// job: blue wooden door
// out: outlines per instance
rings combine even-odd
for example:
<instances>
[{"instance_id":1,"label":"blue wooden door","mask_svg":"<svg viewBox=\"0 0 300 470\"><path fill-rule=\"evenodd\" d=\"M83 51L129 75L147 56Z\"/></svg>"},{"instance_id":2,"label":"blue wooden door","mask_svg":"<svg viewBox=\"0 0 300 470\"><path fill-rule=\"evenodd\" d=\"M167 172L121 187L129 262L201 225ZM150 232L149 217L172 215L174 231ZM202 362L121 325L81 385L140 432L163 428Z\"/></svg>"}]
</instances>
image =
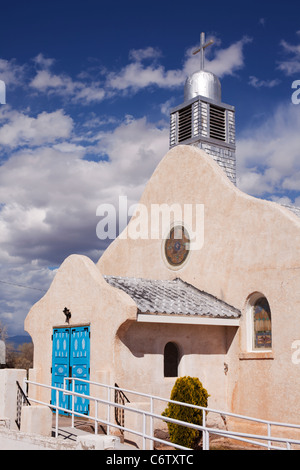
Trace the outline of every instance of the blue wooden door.
<instances>
[{"instance_id":1,"label":"blue wooden door","mask_svg":"<svg viewBox=\"0 0 300 470\"><path fill-rule=\"evenodd\" d=\"M82 379L89 380L90 374L90 326L85 327L63 328L57 328L53 330L52 374L52 385L63 389L65 377L77 377ZM88 415L89 411L89 400L82 397L73 397L74 403L74 410ZM59 392L59 406L65 408L65 411L60 411L61 414L68 414L68 410L72 410L72 397ZM75 391L79 393L89 394L89 385L75 380ZM52 390L51 403L56 405L56 395L55 390ZM72 385L68 381L66 385L70 389Z\"/></svg>"}]
</instances>

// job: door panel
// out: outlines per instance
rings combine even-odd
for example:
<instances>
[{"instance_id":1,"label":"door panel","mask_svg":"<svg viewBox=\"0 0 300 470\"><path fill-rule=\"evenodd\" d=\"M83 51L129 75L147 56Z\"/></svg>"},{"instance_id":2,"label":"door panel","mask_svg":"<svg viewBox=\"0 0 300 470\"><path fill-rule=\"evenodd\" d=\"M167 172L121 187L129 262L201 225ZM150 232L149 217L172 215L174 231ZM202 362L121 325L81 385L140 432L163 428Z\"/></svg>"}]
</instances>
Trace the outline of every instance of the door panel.
<instances>
[{"instance_id":1,"label":"door panel","mask_svg":"<svg viewBox=\"0 0 300 470\"><path fill-rule=\"evenodd\" d=\"M71 345L70 364L72 373L72 377L77 377L85 380L89 380L90 345L89 327L79 327L71 329ZM79 397L75 397L74 403L76 404L74 410L84 414L88 414L89 408L89 400ZM84 382L77 382L75 379L75 392L82 393L88 395L89 393L89 384L85 384Z\"/></svg>"},{"instance_id":2,"label":"door panel","mask_svg":"<svg viewBox=\"0 0 300 470\"><path fill-rule=\"evenodd\" d=\"M53 329L53 342L52 365L52 386L63 388L64 386L64 378L69 376L70 347L70 329L68 328L65 329L62 328L58 329ZM69 406L69 397L61 392L59 392L59 406L66 408L70 407ZM56 391L52 389L51 403L56 404ZM61 410L60 413L67 414Z\"/></svg>"}]
</instances>

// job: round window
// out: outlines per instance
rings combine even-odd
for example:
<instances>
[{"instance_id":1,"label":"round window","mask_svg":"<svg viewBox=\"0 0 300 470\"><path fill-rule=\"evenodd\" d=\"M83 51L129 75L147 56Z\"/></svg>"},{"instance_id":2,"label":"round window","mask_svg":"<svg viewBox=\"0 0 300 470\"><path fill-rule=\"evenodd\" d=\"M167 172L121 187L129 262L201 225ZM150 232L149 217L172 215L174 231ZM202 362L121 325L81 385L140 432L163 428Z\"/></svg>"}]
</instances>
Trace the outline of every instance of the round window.
<instances>
[{"instance_id":1,"label":"round window","mask_svg":"<svg viewBox=\"0 0 300 470\"><path fill-rule=\"evenodd\" d=\"M165 255L168 262L171 266L179 266L183 264L187 258L189 251L190 243L190 239L186 229L181 225L179 226L174 226L171 230L168 237L165 241Z\"/></svg>"}]
</instances>

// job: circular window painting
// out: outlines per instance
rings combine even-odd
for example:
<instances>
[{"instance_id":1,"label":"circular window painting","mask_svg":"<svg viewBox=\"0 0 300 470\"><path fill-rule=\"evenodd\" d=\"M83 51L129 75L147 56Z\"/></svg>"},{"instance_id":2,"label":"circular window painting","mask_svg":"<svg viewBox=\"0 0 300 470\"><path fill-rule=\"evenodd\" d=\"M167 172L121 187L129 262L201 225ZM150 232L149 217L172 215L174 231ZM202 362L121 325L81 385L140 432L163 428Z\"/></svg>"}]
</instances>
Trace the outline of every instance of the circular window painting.
<instances>
[{"instance_id":1,"label":"circular window painting","mask_svg":"<svg viewBox=\"0 0 300 470\"><path fill-rule=\"evenodd\" d=\"M165 242L165 255L167 260L170 265L175 266L179 266L184 263L189 253L189 249L190 241L189 236L186 230L183 226L176 226L171 229L169 236Z\"/></svg>"}]
</instances>

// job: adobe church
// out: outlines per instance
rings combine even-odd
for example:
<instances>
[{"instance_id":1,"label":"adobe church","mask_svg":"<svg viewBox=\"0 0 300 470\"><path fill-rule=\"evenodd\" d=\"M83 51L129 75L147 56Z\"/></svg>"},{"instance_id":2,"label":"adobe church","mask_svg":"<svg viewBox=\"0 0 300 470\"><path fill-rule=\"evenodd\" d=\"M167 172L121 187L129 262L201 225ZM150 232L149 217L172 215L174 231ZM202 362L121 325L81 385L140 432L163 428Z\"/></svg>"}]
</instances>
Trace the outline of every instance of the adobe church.
<instances>
[{"instance_id":1,"label":"adobe church","mask_svg":"<svg viewBox=\"0 0 300 470\"><path fill-rule=\"evenodd\" d=\"M201 230L203 234L202 246L192 249L192 234L197 223L195 211L188 224L185 219L171 218L159 237L134 237L125 236L143 212L133 216L124 232L112 242L96 264L85 256L73 255L63 261L46 295L32 307L25 321L25 329L31 335L34 345L34 365L29 380L60 386L65 376L75 376L169 398L177 377L188 375L199 378L209 393L209 407L264 419L300 423L300 355L296 353L300 343L300 210L249 196L236 188L235 125L235 108L222 102L220 80L204 68L205 37L201 35L201 68L187 79L184 90L184 103L171 110L170 123L170 149L157 167L145 188L139 204L150 214L152 205L180 206L183 214L185 205L203 207ZM47 389L33 389L30 394L37 393L41 399L55 400ZM78 411L89 414L83 399L78 405Z\"/></svg>"}]
</instances>

